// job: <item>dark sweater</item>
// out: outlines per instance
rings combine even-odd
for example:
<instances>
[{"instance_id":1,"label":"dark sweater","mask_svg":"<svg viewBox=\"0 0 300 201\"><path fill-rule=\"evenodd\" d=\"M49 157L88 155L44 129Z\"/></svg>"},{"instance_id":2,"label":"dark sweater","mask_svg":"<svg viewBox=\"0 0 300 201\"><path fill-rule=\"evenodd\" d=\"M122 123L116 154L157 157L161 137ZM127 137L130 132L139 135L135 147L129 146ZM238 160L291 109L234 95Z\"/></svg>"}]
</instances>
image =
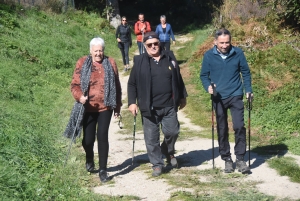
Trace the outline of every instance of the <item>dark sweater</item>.
<instances>
[{"instance_id":1,"label":"dark sweater","mask_svg":"<svg viewBox=\"0 0 300 201\"><path fill-rule=\"evenodd\" d=\"M226 59L222 59L217 50L215 46L204 54L200 76L201 81L204 88L207 92L209 86L212 82L216 84L216 90L218 93L219 98L224 99L234 96L243 95L243 88L245 88L245 92L252 92L251 81L251 77L250 70L243 52L240 48L236 47L232 47Z\"/></svg>"}]
</instances>

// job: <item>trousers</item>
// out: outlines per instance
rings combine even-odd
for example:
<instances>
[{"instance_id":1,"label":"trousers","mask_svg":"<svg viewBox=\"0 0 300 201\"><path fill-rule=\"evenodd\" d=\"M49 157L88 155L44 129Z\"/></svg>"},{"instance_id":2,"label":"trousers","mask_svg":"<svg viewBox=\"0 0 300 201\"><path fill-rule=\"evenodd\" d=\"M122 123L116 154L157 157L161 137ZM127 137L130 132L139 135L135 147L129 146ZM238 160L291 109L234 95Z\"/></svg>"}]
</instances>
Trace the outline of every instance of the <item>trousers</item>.
<instances>
[{"instance_id":1,"label":"trousers","mask_svg":"<svg viewBox=\"0 0 300 201\"><path fill-rule=\"evenodd\" d=\"M217 128L219 148L219 152L223 160L231 159L230 146L228 138L229 137L228 118L228 108L231 114L235 139L235 144L234 151L237 159L242 161L246 151L246 129L244 123L244 109L243 96L234 96L223 100L219 99L213 99L213 106L215 110L216 114Z\"/></svg>"},{"instance_id":2,"label":"trousers","mask_svg":"<svg viewBox=\"0 0 300 201\"><path fill-rule=\"evenodd\" d=\"M164 133L164 140L161 147L165 146L168 154L173 155L175 152L175 143L179 135L180 127L177 116L177 112L174 109L174 107L165 107L163 108L154 108L151 112L151 117L147 117L143 116L143 122L144 138L146 146L148 156L151 164L152 164L152 168L159 167L163 168L164 164L160 143L160 125L163 135Z\"/></svg>"},{"instance_id":3,"label":"trousers","mask_svg":"<svg viewBox=\"0 0 300 201\"><path fill-rule=\"evenodd\" d=\"M94 154L93 147L94 149L95 136L97 135L98 146L99 164L100 170L106 170L107 168L107 162L109 149L108 132L112 115L113 110L106 110L108 111L98 112L88 112L84 115L83 124L83 136L82 145L86 153L86 160L90 162L94 160ZM97 128L97 134L96 131L96 126Z\"/></svg>"}]
</instances>

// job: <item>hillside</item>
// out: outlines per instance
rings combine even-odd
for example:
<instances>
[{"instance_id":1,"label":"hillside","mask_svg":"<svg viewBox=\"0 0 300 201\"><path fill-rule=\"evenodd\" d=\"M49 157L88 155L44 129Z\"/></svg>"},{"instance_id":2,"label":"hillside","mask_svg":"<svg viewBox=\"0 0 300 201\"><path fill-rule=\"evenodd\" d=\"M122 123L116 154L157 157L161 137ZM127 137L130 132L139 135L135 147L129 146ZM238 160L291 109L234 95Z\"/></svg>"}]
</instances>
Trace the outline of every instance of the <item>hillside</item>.
<instances>
[{"instance_id":1,"label":"hillside","mask_svg":"<svg viewBox=\"0 0 300 201\"><path fill-rule=\"evenodd\" d=\"M88 54L88 43L92 37L99 36L104 38L107 46L105 54L114 56L120 65L120 54L115 41L115 30L111 28L106 20L99 18L98 14L72 10L63 14L58 14L42 11L36 8L30 9L0 4L0 56L1 60L0 89L1 98L0 103L0 197L5 200L131 200L130 196L115 197L91 194L90 188L95 184L87 174L82 166L84 159L80 149L80 143L74 143L70 159L71 165L64 166L69 142L61 136L68 120L73 101L69 90L69 86L75 63L79 57ZM299 85L295 80L299 80L299 35L288 29L282 29L272 24L267 25L263 22L255 22L243 23L238 20L232 20L228 27L232 31L234 44L243 48L248 59L253 75L255 98L252 114L253 147L265 149L275 149L275 154L288 150L295 154L300 155L299 118L300 120ZM189 104L185 111L190 119L196 124L208 129L201 133L201 137L209 137L210 117L210 101L199 81L199 68L204 51L211 47L211 35L218 25L214 24L199 30L194 30L189 34L195 39L189 42L184 42L184 48L179 48L177 53L179 61L183 64L182 69L189 92ZM185 131L182 136L191 137L199 134ZM125 124L125 129L129 129L131 124ZM208 172L212 176L215 172Z\"/></svg>"}]
</instances>

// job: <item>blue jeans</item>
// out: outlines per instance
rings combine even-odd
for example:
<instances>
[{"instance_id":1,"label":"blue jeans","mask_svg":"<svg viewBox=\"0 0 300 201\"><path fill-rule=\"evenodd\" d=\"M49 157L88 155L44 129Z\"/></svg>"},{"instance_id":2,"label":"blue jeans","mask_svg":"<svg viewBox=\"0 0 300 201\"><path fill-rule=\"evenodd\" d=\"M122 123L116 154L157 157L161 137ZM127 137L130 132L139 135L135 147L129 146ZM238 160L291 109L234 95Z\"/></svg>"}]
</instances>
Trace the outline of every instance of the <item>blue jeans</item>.
<instances>
[{"instance_id":1,"label":"blue jeans","mask_svg":"<svg viewBox=\"0 0 300 201\"><path fill-rule=\"evenodd\" d=\"M160 124L164 137L164 141L161 146L166 146L168 154L172 155L175 151L175 143L179 135L180 127L177 116L177 112L174 109L174 107L165 107L163 108L154 108L151 112L151 117L143 117L143 122L144 138L147 150L148 156L153 168L158 167L163 167L164 163L160 145Z\"/></svg>"},{"instance_id":2,"label":"blue jeans","mask_svg":"<svg viewBox=\"0 0 300 201\"><path fill-rule=\"evenodd\" d=\"M242 96L234 96L223 100L217 99L219 100L214 100L213 105L215 109L216 113L217 127L218 136L219 150L221 157L224 160L231 158L230 147L228 137L229 135L228 130L228 109L230 109L233 124L233 128L235 135L235 144L234 151L237 159L242 160L246 152L246 129L244 126L244 105Z\"/></svg>"},{"instance_id":3,"label":"blue jeans","mask_svg":"<svg viewBox=\"0 0 300 201\"><path fill-rule=\"evenodd\" d=\"M146 52L145 48L142 42L137 41L137 42L138 47L139 51L140 56L141 54Z\"/></svg>"}]
</instances>

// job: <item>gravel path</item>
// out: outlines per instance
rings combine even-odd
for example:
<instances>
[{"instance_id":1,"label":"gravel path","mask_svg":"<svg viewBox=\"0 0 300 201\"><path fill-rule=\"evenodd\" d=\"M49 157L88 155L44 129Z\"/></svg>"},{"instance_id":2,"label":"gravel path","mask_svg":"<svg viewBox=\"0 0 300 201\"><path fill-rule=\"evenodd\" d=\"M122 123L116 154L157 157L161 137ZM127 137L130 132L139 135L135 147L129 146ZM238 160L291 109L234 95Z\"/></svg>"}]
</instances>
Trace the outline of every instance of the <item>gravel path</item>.
<instances>
[{"instance_id":1,"label":"gravel path","mask_svg":"<svg viewBox=\"0 0 300 201\"><path fill-rule=\"evenodd\" d=\"M114 183L101 184L93 189L96 193L111 195L131 195L140 197L141 200L158 201L169 200L172 191L192 191L192 189L184 189L171 186L164 180L151 177L151 165L148 160L142 133L136 133L135 150L135 161L148 161L149 170L139 170L135 169L140 165L137 162L132 165L132 133L128 133L128 135L118 134L119 130L116 119L112 119L109 133L110 149L108 161L109 173L113 178ZM265 161L269 157L259 156L255 153L251 153L251 169L252 173L246 177L245 181L258 181L262 182L257 185L257 189L264 194L271 195L281 198L300 199L300 184L291 182L285 177L279 176L274 169L269 168ZM212 159L211 140L207 139L195 138L178 142L176 144L176 155L179 160L184 162L180 164L180 168L190 168L207 169L212 168ZM178 114L179 121L182 122L181 126L194 130L201 131L201 127L191 124L189 119L185 117L184 113L181 110ZM123 93L123 100L126 100L128 76L124 76L120 73L120 77ZM216 147L215 148L215 166L224 169L224 162L221 160ZM295 157L299 163L300 157L289 155ZM95 146L95 153L97 153L97 146ZM215 141L215 147L218 141ZM232 144L232 148L235 146ZM231 152L234 153L233 149Z\"/></svg>"}]
</instances>

